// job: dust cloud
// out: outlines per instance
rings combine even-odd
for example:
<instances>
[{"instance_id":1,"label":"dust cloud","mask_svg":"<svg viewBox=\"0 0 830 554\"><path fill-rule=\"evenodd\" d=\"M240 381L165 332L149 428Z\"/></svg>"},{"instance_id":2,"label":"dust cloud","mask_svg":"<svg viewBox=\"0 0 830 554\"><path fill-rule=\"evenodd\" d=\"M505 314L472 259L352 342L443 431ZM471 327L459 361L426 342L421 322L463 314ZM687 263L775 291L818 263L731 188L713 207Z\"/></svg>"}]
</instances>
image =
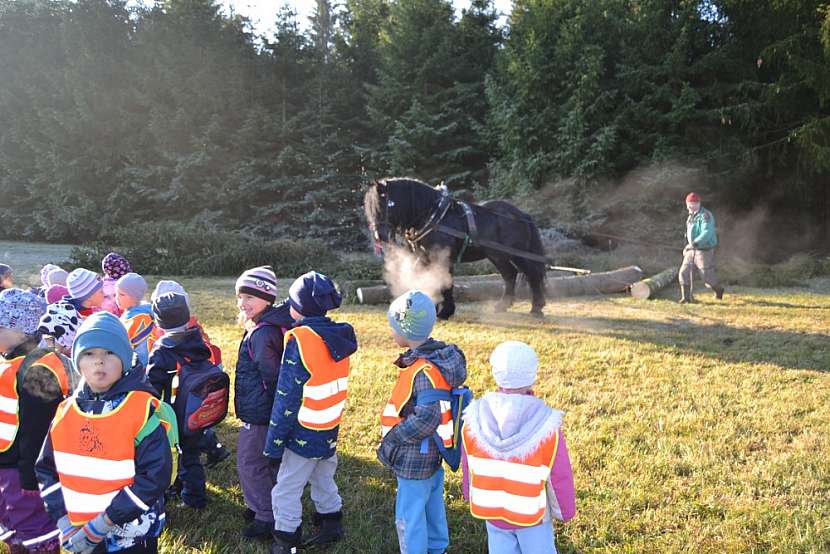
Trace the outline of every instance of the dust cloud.
<instances>
[{"instance_id":1,"label":"dust cloud","mask_svg":"<svg viewBox=\"0 0 830 554\"><path fill-rule=\"evenodd\" d=\"M452 276L449 270L451 266L449 249L440 249L429 254L427 264L406 247L386 245L384 249L384 262L383 279L389 285L392 295L396 297L411 289L418 289L424 291L436 304L441 298L441 291L452 286Z\"/></svg>"}]
</instances>

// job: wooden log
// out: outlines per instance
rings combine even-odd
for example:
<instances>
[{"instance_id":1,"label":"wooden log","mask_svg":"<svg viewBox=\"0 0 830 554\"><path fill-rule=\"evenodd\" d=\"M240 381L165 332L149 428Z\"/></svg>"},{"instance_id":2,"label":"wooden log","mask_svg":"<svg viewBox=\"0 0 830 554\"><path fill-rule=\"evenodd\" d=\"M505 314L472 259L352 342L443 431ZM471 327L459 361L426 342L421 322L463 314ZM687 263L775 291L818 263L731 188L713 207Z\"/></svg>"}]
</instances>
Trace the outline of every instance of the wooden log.
<instances>
[{"instance_id":1,"label":"wooden log","mask_svg":"<svg viewBox=\"0 0 830 554\"><path fill-rule=\"evenodd\" d=\"M361 287L356 290L356 295L359 303L364 304L383 304L391 302L392 298L390 288L386 285L378 285L380 286Z\"/></svg>"},{"instance_id":2,"label":"wooden log","mask_svg":"<svg viewBox=\"0 0 830 554\"><path fill-rule=\"evenodd\" d=\"M631 296L642 300L650 298L660 290L664 288L676 279L677 275L677 269L673 267L665 270L649 278L637 282L631 285Z\"/></svg>"},{"instance_id":3,"label":"wooden log","mask_svg":"<svg viewBox=\"0 0 830 554\"><path fill-rule=\"evenodd\" d=\"M617 270L580 276L558 277L548 277L546 284L548 298L624 292L634 283L643 278L643 272L639 267L631 266ZM471 301L494 300L501 297L503 290L503 281L499 275L491 276L487 275L472 279L456 279L454 283L455 298L460 301ZM392 298L389 288L384 286L364 287L356 289L358 301L363 304L381 304L390 302ZM525 299L530 297L529 287L524 279L519 279L516 288L516 298Z\"/></svg>"}]
</instances>

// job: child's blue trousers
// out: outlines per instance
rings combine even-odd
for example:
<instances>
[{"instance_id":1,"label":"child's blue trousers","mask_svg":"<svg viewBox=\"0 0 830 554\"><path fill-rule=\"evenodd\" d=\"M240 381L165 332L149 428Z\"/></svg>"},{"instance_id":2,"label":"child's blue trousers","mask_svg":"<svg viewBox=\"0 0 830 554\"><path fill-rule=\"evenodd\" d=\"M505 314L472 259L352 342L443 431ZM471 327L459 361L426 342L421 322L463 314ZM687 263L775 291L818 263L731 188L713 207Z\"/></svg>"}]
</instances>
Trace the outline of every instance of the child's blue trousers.
<instances>
[{"instance_id":1,"label":"child's blue trousers","mask_svg":"<svg viewBox=\"0 0 830 554\"><path fill-rule=\"evenodd\" d=\"M502 529L488 522L486 526L488 535L488 548L489 554L556 554L553 527L551 521L544 521L538 525L517 529Z\"/></svg>"},{"instance_id":2,"label":"child's blue trousers","mask_svg":"<svg viewBox=\"0 0 830 554\"><path fill-rule=\"evenodd\" d=\"M395 519L401 554L443 554L449 545L448 529L444 499L444 470L440 467L432 477L422 480L416 480L397 478L398 486L396 500Z\"/></svg>"}]
</instances>

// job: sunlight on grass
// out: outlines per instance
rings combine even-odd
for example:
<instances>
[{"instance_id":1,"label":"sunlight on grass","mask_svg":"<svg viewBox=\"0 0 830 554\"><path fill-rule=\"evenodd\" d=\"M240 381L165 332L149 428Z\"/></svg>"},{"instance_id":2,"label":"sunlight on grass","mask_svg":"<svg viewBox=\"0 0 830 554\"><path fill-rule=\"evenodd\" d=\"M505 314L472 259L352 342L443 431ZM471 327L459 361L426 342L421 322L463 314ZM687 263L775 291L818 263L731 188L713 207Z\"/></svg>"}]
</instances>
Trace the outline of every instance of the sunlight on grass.
<instances>
[{"instance_id":1,"label":"sunlight on grass","mask_svg":"<svg viewBox=\"0 0 830 554\"><path fill-rule=\"evenodd\" d=\"M732 289L722 303L701 293L699 303L682 307L673 302L674 290L649 303L622 296L564 300L549 303L544 323L528 317L528 303L517 304L508 314L493 314L485 304L461 304L456 319L436 325L434 337L458 344L467 355L470 387L478 394L494 389L487 357L498 342L510 339L527 341L539 352L540 366L537 394L566 413L565 429L574 469L577 492L577 518L555 528L560 552L830 552L830 470L826 459L830 448L830 351L827 333L830 311L830 280L815 280L807 287L787 289ZM393 525L395 480L374 458L379 436L379 414L397 375L391 363L399 351L391 341L383 308L348 305L334 315L355 325L361 347L352 359L349 398L338 445L340 464L337 478L344 501L346 539L328 551L338 553L398 551ZM169 506L169 524L161 540L161 553L267 552L267 543L250 544L241 540L243 504L233 458L208 472L210 504L202 513ZM197 316L223 351L226 366L232 373L242 332L235 322L234 279L183 278ZM484 524L471 518L461 495L460 474L448 474L446 492L452 553L486 552ZM218 429L221 440L233 450L239 421L231 415ZM306 498L307 517L313 509Z\"/></svg>"},{"instance_id":2,"label":"sunlight on grass","mask_svg":"<svg viewBox=\"0 0 830 554\"><path fill-rule=\"evenodd\" d=\"M825 458L830 446L826 431L830 422L830 352L825 331L830 320L830 299L805 289L738 291L721 304L702 295L700 303L682 308L667 298L644 303L620 296L552 302L546 310L549 319L542 323L527 316L528 304L519 304L508 314L494 314L483 304L461 305L456 320L437 324L434 337L459 344L468 356L470 387L479 394L494 388L487 361L492 348L503 339L523 340L537 348L541 362L537 394L567 412L565 423L577 487L578 515L571 523L557 526L557 541L561 552L820 552L830 550L830 477ZM340 437L338 482L344 499L347 538L330 552L397 552L393 523L395 482L374 458L379 435L378 415L397 374L391 363L399 351L391 342L383 308L345 305L335 316L356 326L361 348L353 357L349 399ZM240 541L242 501L231 462L210 472L212 504L202 515L171 507L170 526L162 542L164 552L267 552L266 545L248 545ZM193 296L196 312L225 353L226 365L232 369L241 332L235 324L231 280L183 280ZM446 493L453 552L486 552L484 525L470 517L460 489L460 475L448 474ZM219 430L224 441L233 446L236 421L231 417Z\"/></svg>"}]
</instances>

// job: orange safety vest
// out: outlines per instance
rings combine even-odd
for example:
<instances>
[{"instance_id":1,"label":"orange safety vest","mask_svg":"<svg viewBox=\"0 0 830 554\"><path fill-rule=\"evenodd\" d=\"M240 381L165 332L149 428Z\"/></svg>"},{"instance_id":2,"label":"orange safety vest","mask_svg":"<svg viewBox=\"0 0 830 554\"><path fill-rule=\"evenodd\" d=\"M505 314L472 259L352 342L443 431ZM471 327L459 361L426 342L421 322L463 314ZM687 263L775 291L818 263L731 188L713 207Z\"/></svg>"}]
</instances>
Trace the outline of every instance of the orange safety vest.
<instances>
[{"instance_id":1,"label":"orange safety vest","mask_svg":"<svg viewBox=\"0 0 830 554\"><path fill-rule=\"evenodd\" d=\"M4 452L10 449L15 440L19 425L19 395L17 387L17 376L22 365L25 360L25 356L21 356L0 364L0 452ZM58 381L63 398L67 396L69 386L68 377L63 363L58 355L53 352L48 352L30 366L40 365L50 370Z\"/></svg>"},{"instance_id":2,"label":"orange safety vest","mask_svg":"<svg viewBox=\"0 0 830 554\"><path fill-rule=\"evenodd\" d=\"M413 364L405 368L401 368L390 398L381 415L381 430L383 438L396 425L401 422L400 412L411 398L414 385L415 376L422 370L436 389L450 391L452 388L443 376L438 368L424 359L417 359ZM453 445L453 425L451 409L451 405L449 401L440 400L441 420L437 432L446 447L450 449Z\"/></svg>"},{"instance_id":3,"label":"orange safety vest","mask_svg":"<svg viewBox=\"0 0 830 554\"><path fill-rule=\"evenodd\" d=\"M135 440L148 419L151 407L158 409L159 400L145 391L131 391L117 408L110 412L98 415L83 413L76 404L74 397L64 400L58 410L50 430L56 468L66 509L71 523L76 526L83 525L105 510L120 491L134 482L135 470Z\"/></svg>"},{"instance_id":4,"label":"orange safety vest","mask_svg":"<svg viewBox=\"0 0 830 554\"><path fill-rule=\"evenodd\" d=\"M302 403L297 416L299 424L308 429L318 431L331 430L340 424L347 396L350 363L348 357L338 361L334 360L322 338L309 327L303 326L287 331L284 338L286 345L291 337L296 340L302 362L311 375L303 388Z\"/></svg>"},{"instance_id":5,"label":"orange safety vest","mask_svg":"<svg viewBox=\"0 0 830 554\"><path fill-rule=\"evenodd\" d=\"M546 484L549 478L557 450L559 433L554 433L539 444L534 451L524 458L512 457L505 459L496 459L489 455L470 434L465 425L462 436L469 474L469 498L471 514L476 518L488 520L500 520L518 526L531 526L539 524L543 519L547 504Z\"/></svg>"}]
</instances>

